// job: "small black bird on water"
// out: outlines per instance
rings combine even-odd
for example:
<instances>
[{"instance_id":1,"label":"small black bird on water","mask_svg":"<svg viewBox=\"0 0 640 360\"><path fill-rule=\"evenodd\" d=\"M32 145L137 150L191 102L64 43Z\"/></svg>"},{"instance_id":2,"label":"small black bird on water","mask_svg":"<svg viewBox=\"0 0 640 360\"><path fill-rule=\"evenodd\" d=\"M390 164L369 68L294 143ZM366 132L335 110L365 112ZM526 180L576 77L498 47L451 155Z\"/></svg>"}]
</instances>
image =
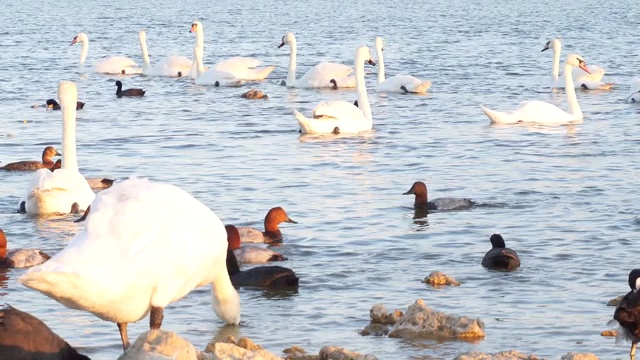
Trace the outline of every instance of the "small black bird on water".
<instances>
[{"instance_id":1,"label":"small black bird on water","mask_svg":"<svg viewBox=\"0 0 640 360\"><path fill-rule=\"evenodd\" d=\"M146 91L142 89L138 88L134 88L123 90L122 89L123 83L119 80L117 80L115 84L117 85L116 96L119 98L124 96L133 97L140 97L144 96Z\"/></svg>"},{"instance_id":2,"label":"small black bird on water","mask_svg":"<svg viewBox=\"0 0 640 360\"><path fill-rule=\"evenodd\" d=\"M629 273L628 282L631 291L626 294L617 306L613 318L621 325L623 336L632 342L630 353L630 358L635 359L635 352L637 344L640 340L640 292L638 291L640 286L640 269L634 269Z\"/></svg>"}]
</instances>

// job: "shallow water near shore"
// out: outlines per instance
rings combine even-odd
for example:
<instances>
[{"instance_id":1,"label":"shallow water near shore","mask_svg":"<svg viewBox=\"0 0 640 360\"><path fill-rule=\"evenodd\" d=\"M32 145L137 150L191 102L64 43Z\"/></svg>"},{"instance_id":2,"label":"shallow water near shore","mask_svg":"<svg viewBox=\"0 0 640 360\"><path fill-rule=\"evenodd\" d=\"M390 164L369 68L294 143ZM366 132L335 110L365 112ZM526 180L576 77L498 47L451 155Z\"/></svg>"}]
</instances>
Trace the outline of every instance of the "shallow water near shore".
<instances>
[{"instance_id":1,"label":"shallow water near shore","mask_svg":"<svg viewBox=\"0 0 640 360\"><path fill-rule=\"evenodd\" d=\"M196 1L192 7L165 0L73 3L39 1L6 3L0 33L0 89L0 162L37 159L46 144L61 148L61 113L30 107L57 96L57 83L65 78L75 81L85 108L77 113L78 164L83 176L122 179L135 175L179 185L212 209L225 223L259 226L268 208L282 205L298 224L283 224L284 243L277 249L290 259L280 264L294 269L301 279L299 291L280 292L240 289L243 321L239 327L224 326L211 309L209 287L197 289L165 310L164 329L177 332L201 349L217 335L247 336L274 353L295 344L315 353L324 345L337 345L384 359L452 359L456 354L473 349L488 352L513 349L553 359L569 351L593 352L603 359L627 359L630 345L599 336L615 310L605 302L627 291L627 274L637 263L631 251L640 231L638 208L640 106L625 103L629 83L638 73L637 2L624 0L607 6L591 0L572 5L548 1L474 1L413 3L376 0L345 2ZM366 66L375 131L358 136L300 137L293 109L308 113L319 100L356 100L354 90L325 91L284 88L278 84L286 77L289 47L276 48L286 31L295 32L298 44L298 74L322 60L352 64L356 46L364 43L374 49L374 36L384 36L386 76L404 73L434 82L426 96L374 93L375 68ZM232 56L253 56L278 68L263 82L233 89L195 86L192 80L94 74L89 67L104 56L126 55L141 63L137 32L145 28L152 64L169 55L191 56L195 38L188 27L197 18L205 25L205 63ZM552 93L548 87L553 55L539 50L553 36L563 37L563 56L573 51L608 71L604 78L617 84L612 91L577 92L585 123L567 127L491 126L478 105L500 110L513 109L520 101L538 99L566 108L564 92ZM122 351L117 327L90 314L69 309L17 282L24 270L0 270L0 301L33 314L92 359L115 359ZM419 297L437 310L484 319L487 338L474 342L388 339L357 335L369 321L369 309L376 303L403 310ZM53 256L84 226L72 223L74 216L38 218L16 213L18 200L26 193L30 173L0 173L0 227L6 232L10 247L40 248ZM427 182L431 197L470 197L481 204L473 210L431 214L414 219L413 198L401 195L418 179ZM523 266L513 273L489 272L479 265L494 232L502 233L508 246L518 251ZM420 281L433 270L443 271L462 282L460 287L432 289ZM77 69L80 46L67 46L79 31L86 32L91 42L85 71ZM142 99L116 99L114 80L148 91ZM238 96L253 87L265 91L271 99L250 102ZM128 327L131 341L148 328L148 318Z\"/></svg>"}]
</instances>

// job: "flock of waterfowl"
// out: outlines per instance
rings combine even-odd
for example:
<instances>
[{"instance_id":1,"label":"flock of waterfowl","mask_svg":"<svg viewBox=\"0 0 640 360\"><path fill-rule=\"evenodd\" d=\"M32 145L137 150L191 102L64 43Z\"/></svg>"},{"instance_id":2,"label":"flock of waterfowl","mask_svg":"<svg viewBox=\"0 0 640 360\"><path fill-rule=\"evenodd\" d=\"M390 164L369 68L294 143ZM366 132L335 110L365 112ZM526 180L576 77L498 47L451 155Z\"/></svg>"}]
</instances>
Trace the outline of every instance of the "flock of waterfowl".
<instances>
[{"instance_id":1,"label":"flock of waterfowl","mask_svg":"<svg viewBox=\"0 0 640 360\"><path fill-rule=\"evenodd\" d=\"M22 284L56 300L69 308L87 311L104 320L117 323L124 350L130 345L126 325L140 320L150 314L150 329L160 329L164 307L185 296L196 287L211 284L213 310L226 324L240 323L240 299L235 287L246 286L271 287L297 287L299 279L291 269L279 266L256 267L242 271L239 264L288 260L284 255L269 248L245 245L249 243L274 244L282 240L279 223L295 223L281 207L271 208L264 219L264 230L225 224L205 205L178 187L137 178L120 181L105 179L86 179L78 170L75 135L76 111L85 107L79 100L75 82L61 81L58 91L59 103L53 99L47 100L47 108L63 111L62 154L52 146L44 148L41 161L22 161L5 165L1 168L8 171L35 171L19 204L19 210L34 215L84 213L77 221L86 223L84 227L63 250L51 257L38 250L18 249L8 251L6 235L0 229L0 267L32 267L19 279ZM357 133L373 129L373 118L365 83L365 63L376 65L369 48L362 44L355 52L355 77L351 67L343 64L324 62L310 68L298 79L296 38L290 31L283 36L279 48L290 45L290 59L287 76L282 85L300 88L356 88L357 102L331 101L317 104L310 118L295 110L295 116L303 133ZM265 79L274 70L274 66L261 67L258 59L237 57L227 59L207 68L203 64L204 33L202 23L195 21L190 30L196 33L195 62L180 56L169 57L152 66L149 60L145 31L140 31L139 36L144 66L140 69L133 60L120 56L106 58L94 64L94 71L107 74L143 74L149 76L192 77L197 85L236 86ZM602 82L603 70L591 72L581 56L571 53L565 57L563 81L559 77L560 41L554 38L542 50L554 49L553 87L565 89L569 104L569 112L542 101L526 102L515 111L501 112L482 107L482 111L494 123L516 123L525 122L555 125L579 122L583 120L574 89L610 89L613 84ZM630 291L616 309L615 316L632 340L632 357L640 337L640 271L636 269L629 274ZM377 53L378 79L375 91L423 95L432 84L408 75L384 76L383 38L375 39ZM415 195L414 206L416 211L468 210L476 204L471 199L443 198L429 200L426 184L417 180L405 195ZM511 271L520 267L520 259L514 250L507 248L501 234L493 234L490 239L492 247L484 256L481 265L490 269ZM5 330L0 347L0 357L5 358L10 340L20 343L20 332L10 332L8 319L16 310L10 307L0 314L0 326ZM80 63L84 64L88 53L89 41L85 33L79 33L71 43L82 43ZM143 89L122 89L122 81L116 81L116 96L145 96ZM640 100L634 89L628 101ZM62 156L62 161L52 161L55 156ZM161 262L163 266L148 266Z\"/></svg>"}]
</instances>

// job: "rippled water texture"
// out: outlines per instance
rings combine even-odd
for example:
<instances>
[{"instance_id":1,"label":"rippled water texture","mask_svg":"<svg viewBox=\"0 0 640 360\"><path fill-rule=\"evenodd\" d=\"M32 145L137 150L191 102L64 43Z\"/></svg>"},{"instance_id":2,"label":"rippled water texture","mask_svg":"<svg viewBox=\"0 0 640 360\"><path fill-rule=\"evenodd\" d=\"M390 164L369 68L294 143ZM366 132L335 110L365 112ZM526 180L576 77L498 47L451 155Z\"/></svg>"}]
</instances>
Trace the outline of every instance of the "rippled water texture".
<instances>
[{"instance_id":1,"label":"rippled water texture","mask_svg":"<svg viewBox=\"0 0 640 360\"><path fill-rule=\"evenodd\" d=\"M321 1L200 1L185 3L164 0L91 2L33 0L4 2L0 30L0 110L0 161L37 159L44 145L61 146L61 114L30 106L55 96L60 79L76 80L85 109L78 112L78 155L81 172L88 177L106 176L121 179L136 175L180 185L214 210L226 223L260 226L268 208L282 205L299 224L285 224L282 250L301 279L300 291L286 294L241 289L243 323L236 329L224 328L211 310L209 288L198 289L166 309L163 328L177 332L201 348L218 334L248 336L275 353L295 343L314 352L328 343L390 359L449 359L466 350L496 351L514 349L556 359L568 351L589 351L604 359L627 358L630 345L599 336L614 312L605 301L627 291L627 273L638 265L632 245L640 231L638 190L639 107L625 103L627 88L639 68L637 25L640 5L635 1L565 3L546 1ZM408 73L434 82L427 96L379 95L373 91L375 69L367 67L375 130L368 135L322 139L300 137L292 108L308 113L315 103L329 99L356 100L354 91L292 90L278 85L286 76L289 50L276 48L286 30L297 34L299 72L324 59L352 65L354 50L361 43L373 47L374 36L385 36L386 74ZM67 45L80 30L91 39L87 66L108 55L129 55L141 64L137 32L146 28L152 63L173 53L191 57L194 38L188 27L197 18L205 28L205 64L234 55L253 56L278 67L264 83L240 88L196 87L190 79L120 77L126 87L145 87L147 94L143 99L115 99L115 77L77 71L80 46ZM551 93L548 88L552 54L539 52L554 35L563 37L563 53L577 52L608 71L605 78L618 84L609 92L577 92L585 117L584 124L568 127L489 126L478 105L508 110L524 100L541 99L565 107L564 93ZM96 359L115 359L122 350L116 326L84 312L71 310L17 283L23 269L0 272L1 301L35 314L69 342ZM357 332L367 324L370 306L382 302L390 308L404 308L418 298L441 311L483 318L488 336L478 343L360 337ZM25 193L30 173L0 173L0 223L13 247L35 247L56 254L80 228L70 216L38 219L16 213L18 199ZM402 195L416 179L428 182L431 197L451 196L470 197L484 205L469 211L430 214L426 219L413 219L412 198ZM512 273L488 272L479 265L493 232L499 232L520 255L523 267ZM460 287L433 290L420 282L432 270L442 270L464 283ZM268 93L270 100L252 102L238 97L252 86ZM132 340L149 327L146 319L129 327Z\"/></svg>"}]
</instances>

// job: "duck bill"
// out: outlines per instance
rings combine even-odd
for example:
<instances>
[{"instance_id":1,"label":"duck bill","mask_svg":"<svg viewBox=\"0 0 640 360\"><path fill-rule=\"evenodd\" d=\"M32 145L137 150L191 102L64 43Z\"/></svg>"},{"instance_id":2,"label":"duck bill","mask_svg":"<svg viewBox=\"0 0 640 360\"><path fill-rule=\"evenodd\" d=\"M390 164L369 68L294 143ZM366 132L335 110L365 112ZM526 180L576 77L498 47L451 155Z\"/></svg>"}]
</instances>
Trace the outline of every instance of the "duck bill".
<instances>
[{"instance_id":1,"label":"duck bill","mask_svg":"<svg viewBox=\"0 0 640 360\"><path fill-rule=\"evenodd\" d=\"M591 74L591 73L586 64L585 63L581 63L579 66L579 68L586 72L586 73Z\"/></svg>"},{"instance_id":2,"label":"duck bill","mask_svg":"<svg viewBox=\"0 0 640 360\"><path fill-rule=\"evenodd\" d=\"M56 151L55 156L62 156L62 154L58 151Z\"/></svg>"},{"instance_id":3,"label":"duck bill","mask_svg":"<svg viewBox=\"0 0 640 360\"><path fill-rule=\"evenodd\" d=\"M297 224L298 222L291 219L292 218L287 218L286 222L291 223Z\"/></svg>"},{"instance_id":4,"label":"duck bill","mask_svg":"<svg viewBox=\"0 0 640 360\"><path fill-rule=\"evenodd\" d=\"M410 195L415 194L415 192L413 188L413 186L410 190L402 194L405 195Z\"/></svg>"}]
</instances>

